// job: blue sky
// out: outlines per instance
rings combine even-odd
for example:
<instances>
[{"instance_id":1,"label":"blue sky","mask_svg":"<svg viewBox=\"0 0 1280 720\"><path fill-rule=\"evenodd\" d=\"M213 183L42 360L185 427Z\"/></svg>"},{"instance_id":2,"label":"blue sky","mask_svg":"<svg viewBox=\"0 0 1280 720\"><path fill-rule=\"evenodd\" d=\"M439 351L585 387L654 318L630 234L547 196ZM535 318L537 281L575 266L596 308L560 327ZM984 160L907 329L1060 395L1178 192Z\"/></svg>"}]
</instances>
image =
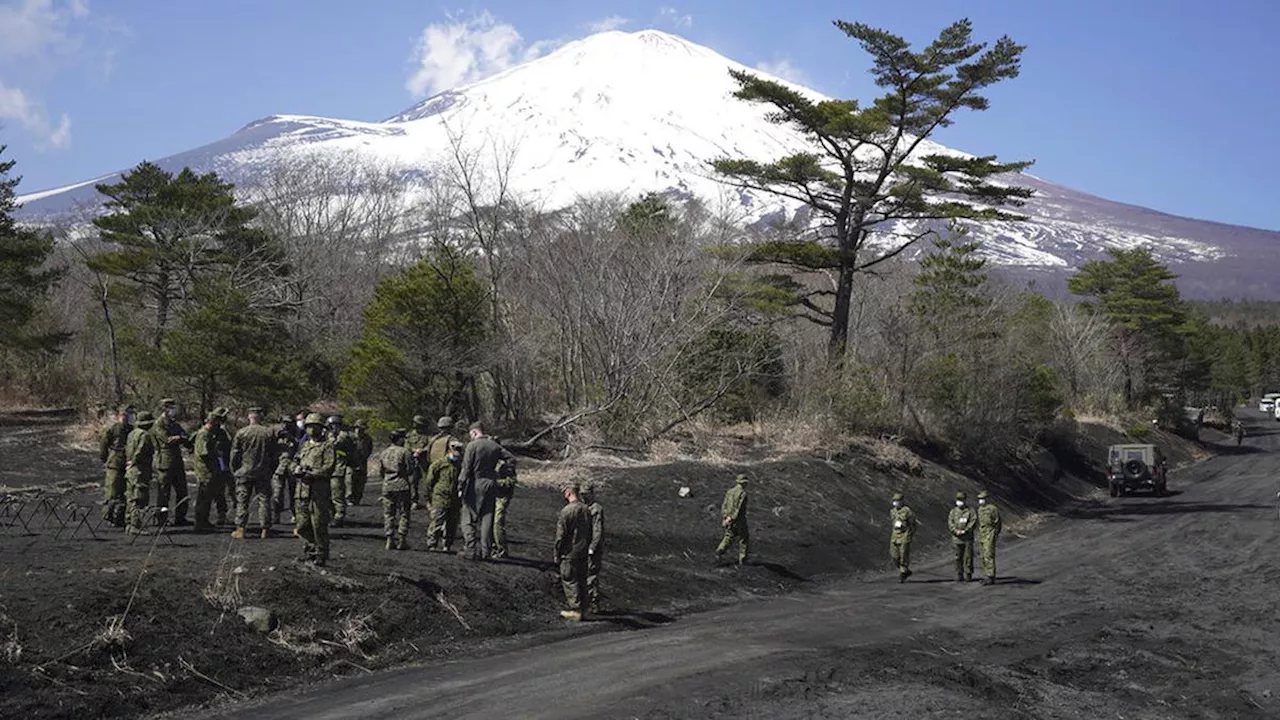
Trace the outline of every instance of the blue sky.
<instances>
[{"instance_id":1,"label":"blue sky","mask_svg":"<svg viewBox=\"0 0 1280 720\"><path fill-rule=\"evenodd\" d=\"M993 90L991 111L966 115L936 139L960 150L1038 161L1031 173L1081 190L1182 215L1280 230L1274 167L1280 166L1280 86L1274 78L1274 29L1280 26L1280 3L1273 0L984 0L843 1L615 0L494 0L470 5L401 0L0 0L0 137L24 178L20 193L76 182L212 142L267 114L294 113L377 121L410 106L426 93L533 56L601 27L656 28L675 32L746 64L774 70L834 96L871 98L864 55L829 23L834 18L865 21L923 44L964 11L984 40L1006 34L1027 46L1022 76Z\"/></svg>"}]
</instances>

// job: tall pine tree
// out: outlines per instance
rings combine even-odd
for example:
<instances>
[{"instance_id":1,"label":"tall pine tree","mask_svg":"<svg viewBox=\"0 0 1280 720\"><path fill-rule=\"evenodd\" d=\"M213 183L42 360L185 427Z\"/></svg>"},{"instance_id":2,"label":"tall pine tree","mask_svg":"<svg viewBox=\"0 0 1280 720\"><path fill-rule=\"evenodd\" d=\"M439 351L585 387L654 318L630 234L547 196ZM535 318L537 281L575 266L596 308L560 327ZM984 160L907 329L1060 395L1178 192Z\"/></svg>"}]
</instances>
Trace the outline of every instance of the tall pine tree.
<instances>
[{"instance_id":1,"label":"tall pine tree","mask_svg":"<svg viewBox=\"0 0 1280 720\"><path fill-rule=\"evenodd\" d=\"M18 226L12 213L17 209L16 188L22 178L8 176L16 164L15 160L0 160L0 326L5 329L0 335L0 348L13 350L56 349L66 338L65 334L44 332L32 326L50 290L63 274L63 270L46 266L54 248L53 238L46 233ZM0 145L0 158L7 147Z\"/></svg>"}]
</instances>

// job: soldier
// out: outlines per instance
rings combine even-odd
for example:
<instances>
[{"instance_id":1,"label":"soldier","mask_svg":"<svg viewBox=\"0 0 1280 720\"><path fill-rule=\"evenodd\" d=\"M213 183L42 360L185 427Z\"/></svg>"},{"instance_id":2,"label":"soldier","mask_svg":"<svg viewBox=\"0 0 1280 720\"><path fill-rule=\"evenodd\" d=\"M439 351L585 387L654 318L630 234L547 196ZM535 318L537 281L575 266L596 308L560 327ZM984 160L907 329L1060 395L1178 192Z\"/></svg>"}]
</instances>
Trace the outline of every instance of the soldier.
<instances>
[{"instance_id":1,"label":"soldier","mask_svg":"<svg viewBox=\"0 0 1280 720\"><path fill-rule=\"evenodd\" d=\"M293 500L296 488L296 482L291 471L292 461L299 443L292 416L284 416L281 420L281 427L275 435L276 459L275 468L271 480L271 522L276 525L282 521L281 514L287 508L293 516L294 512Z\"/></svg>"},{"instance_id":2,"label":"soldier","mask_svg":"<svg viewBox=\"0 0 1280 720\"><path fill-rule=\"evenodd\" d=\"M220 421L212 430L217 451L216 480L217 487L214 497L218 512L218 525L228 525L228 507L233 514L236 502L235 493L235 480L230 461L232 436L227 426L230 412L227 407L218 407L214 412Z\"/></svg>"},{"instance_id":3,"label":"soldier","mask_svg":"<svg viewBox=\"0 0 1280 720\"><path fill-rule=\"evenodd\" d=\"M729 489L724 496L721 513L723 532L723 538L715 552L717 559L721 558L735 540L739 542L739 553L738 566L746 563L749 557L749 531L747 521L748 498L747 485L749 481L746 475L740 474L735 477L735 486Z\"/></svg>"},{"instance_id":4,"label":"soldier","mask_svg":"<svg viewBox=\"0 0 1280 720\"><path fill-rule=\"evenodd\" d=\"M225 502L218 483L218 459L215 430L222 420L211 411L206 417L203 425L193 436L193 468L196 479L195 528L197 532L208 531L213 527L210 522L210 512L212 504ZM225 513L225 507L220 511Z\"/></svg>"},{"instance_id":5,"label":"soldier","mask_svg":"<svg viewBox=\"0 0 1280 720\"><path fill-rule=\"evenodd\" d=\"M453 539L457 537L461 507L457 489L457 479L464 446L462 442L455 439L449 442L447 454L430 465L424 479L424 492L430 503L430 522L427 535L428 539L427 550L434 551L451 552Z\"/></svg>"},{"instance_id":6,"label":"soldier","mask_svg":"<svg viewBox=\"0 0 1280 720\"><path fill-rule=\"evenodd\" d=\"M421 500L420 485L425 471L430 463L428 452L429 439L426 416L416 415L413 418L413 429L408 432L406 438L406 447L411 453L415 463L411 492L411 497L414 509L422 509Z\"/></svg>"},{"instance_id":7,"label":"soldier","mask_svg":"<svg viewBox=\"0 0 1280 720\"><path fill-rule=\"evenodd\" d=\"M465 448L459 471L459 487L464 513L463 533L465 544L464 553L472 559L490 559L492 555L493 514L495 509L498 477L497 466L499 462L509 463L513 471L516 457L484 433L483 423L475 422L470 427L471 442Z\"/></svg>"},{"instance_id":8,"label":"soldier","mask_svg":"<svg viewBox=\"0 0 1280 720\"><path fill-rule=\"evenodd\" d=\"M411 519L411 489L413 462L412 455L404 446L407 430L402 428L391 431L390 444L379 456L379 472L382 483L382 501L384 512L385 549L408 550L407 537Z\"/></svg>"},{"instance_id":9,"label":"soldier","mask_svg":"<svg viewBox=\"0 0 1280 720\"><path fill-rule=\"evenodd\" d=\"M913 512L905 503L903 493L895 493L892 498L892 508L890 514L890 519L892 527L890 541L890 556L899 575L900 583L904 582L912 573L910 569L910 547L916 526L916 520Z\"/></svg>"},{"instance_id":10,"label":"soldier","mask_svg":"<svg viewBox=\"0 0 1280 720\"><path fill-rule=\"evenodd\" d=\"M353 438L354 452L349 459L349 469L347 483L347 493L348 505L361 505L368 476L368 463L373 451L373 440L367 431L367 422L362 419L355 422Z\"/></svg>"},{"instance_id":11,"label":"soldier","mask_svg":"<svg viewBox=\"0 0 1280 720\"><path fill-rule=\"evenodd\" d=\"M118 408L117 421L107 428L103 433L100 440L100 458L105 470L103 515L105 520L116 527L123 527L125 523L126 463L126 448L128 436L133 429L134 405L123 405Z\"/></svg>"},{"instance_id":12,"label":"soldier","mask_svg":"<svg viewBox=\"0 0 1280 720\"><path fill-rule=\"evenodd\" d=\"M147 507L154 466L155 445L150 431L154 423L154 416L149 411L144 411L137 416L137 424L129 433L126 445L126 503L126 531L131 534L142 534L143 511Z\"/></svg>"},{"instance_id":13,"label":"soldier","mask_svg":"<svg viewBox=\"0 0 1280 720\"><path fill-rule=\"evenodd\" d=\"M247 410L248 425L237 432L233 440L230 457L236 483L235 528L233 538L244 539L251 505L255 501L259 503L260 538L268 539L271 522L270 499L271 493L270 481L278 458L275 433L261 423L262 408L252 407Z\"/></svg>"},{"instance_id":14,"label":"soldier","mask_svg":"<svg viewBox=\"0 0 1280 720\"><path fill-rule=\"evenodd\" d=\"M967 504L967 495L963 492L958 492L956 496L955 507L950 511L948 519L948 527L952 537L955 559L957 582L972 581L973 566L974 530L977 524L977 516Z\"/></svg>"},{"instance_id":15,"label":"soldier","mask_svg":"<svg viewBox=\"0 0 1280 720\"><path fill-rule=\"evenodd\" d=\"M493 530L493 558L508 558L506 523L510 506L517 483L516 469L514 463L500 461L497 468L498 475L495 502Z\"/></svg>"},{"instance_id":16,"label":"soldier","mask_svg":"<svg viewBox=\"0 0 1280 720\"><path fill-rule=\"evenodd\" d=\"M173 526L187 526L188 493L182 448L192 449L193 445L187 432L176 419L176 401L172 398L162 398L160 416L152 427L152 436L156 448L155 459L157 520L162 524L167 523L170 509L173 513Z\"/></svg>"},{"instance_id":17,"label":"soldier","mask_svg":"<svg viewBox=\"0 0 1280 720\"><path fill-rule=\"evenodd\" d=\"M295 500L295 517L296 533L303 541L307 559L319 567L327 563L329 552L329 525L332 506L330 495L331 489L331 477L337 467L338 462L334 443L325 436L325 419L318 413L311 413L304 419L308 436L299 448L293 460L293 473L297 480L297 494Z\"/></svg>"},{"instance_id":18,"label":"soldier","mask_svg":"<svg viewBox=\"0 0 1280 720\"><path fill-rule=\"evenodd\" d=\"M1244 426L1240 420L1237 419L1233 421L1233 429L1237 447L1241 445L1245 434Z\"/></svg>"},{"instance_id":19,"label":"soldier","mask_svg":"<svg viewBox=\"0 0 1280 720\"><path fill-rule=\"evenodd\" d=\"M989 502L989 493L984 489L977 496L979 506L978 511L978 536L982 568L985 576L981 583L984 587L996 584L996 543L1002 529L1002 521L1000 513L997 507Z\"/></svg>"},{"instance_id":20,"label":"soldier","mask_svg":"<svg viewBox=\"0 0 1280 720\"><path fill-rule=\"evenodd\" d=\"M353 437L344 424L342 414L336 413L327 418L327 436L333 445L337 455L337 465L330 478L330 494L332 505L332 527L342 527L345 523L345 517L347 506L347 482L351 458L355 451Z\"/></svg>"},{"instance_id":21,"label":"soldier","mask_svg":"<svg viewBox=\"0 0 1280 720\"><path fill-rule=\"evenodd\" d=\"M599 612L599 578L602 566L603 554L604 521L602 505L596 500L595 485L588 483L583 490L582 498L591 519L591 541L588 549L586 575L586 591L589 612L594 614Z\"/></svg>"},{"instance_id":22,"label":"soldier","mask_svg":"<svg viewBox=\"0 0 1280 720\"><path fill-rule=\"evenodd\" d=\"M575 621L582 620L586 593L586 581L588 552L592 542L592 524L591 517L586 507L579 499L579 487L575 484L564 487L563 492L566 503L558 515L554 560L560 570L560 575L568 609L560 613L562 617Z\"/></svg>"},{"instance_id":23,"label":"soldier","mask_svg":"<svg viewBox=\"0 0 1280 720\"><path fill-rule=\"evenodd\" d=\"M446 415L437 419L437 433L427 441L426 452L429 458L426 464L428 466L448 454L450 444L454 439L452 434L455 421L453 417Z\"/></svg>"}]
</instances>

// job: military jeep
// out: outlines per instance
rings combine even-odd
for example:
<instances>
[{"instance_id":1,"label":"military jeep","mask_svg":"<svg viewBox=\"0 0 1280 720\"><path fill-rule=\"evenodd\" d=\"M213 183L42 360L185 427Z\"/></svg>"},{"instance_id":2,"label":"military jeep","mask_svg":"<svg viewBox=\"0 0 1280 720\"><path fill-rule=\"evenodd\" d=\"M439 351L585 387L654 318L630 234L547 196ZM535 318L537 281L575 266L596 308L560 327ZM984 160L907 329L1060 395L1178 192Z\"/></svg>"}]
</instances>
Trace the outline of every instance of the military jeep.
<instances>
[{"instance_id":1,"label":"military jeep","mask_svg":"<svg viewBox=\"0 0 1280 720\"><path fill-rule=\"evenodd\" d=\"M1107 479L1111 496L1115 497L1124 495L1137 490L1149 490L1157 496L1164 496L1167 491L1166 479L1167 471L1167 460L1159 447L1149 444L1110 445L1108 452Z\"/></svg>"}]
</instances>

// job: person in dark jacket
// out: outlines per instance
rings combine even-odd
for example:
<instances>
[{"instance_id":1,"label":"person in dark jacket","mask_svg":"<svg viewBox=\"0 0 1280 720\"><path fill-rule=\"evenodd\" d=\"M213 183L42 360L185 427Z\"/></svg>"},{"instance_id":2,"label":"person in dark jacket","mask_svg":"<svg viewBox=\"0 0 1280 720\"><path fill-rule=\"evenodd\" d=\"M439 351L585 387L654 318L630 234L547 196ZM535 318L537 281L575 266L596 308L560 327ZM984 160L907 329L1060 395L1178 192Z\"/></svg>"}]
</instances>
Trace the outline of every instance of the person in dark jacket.
<instances>
[{"instance_id":1,"label":"person in dark jacket","mask_svg":"<svg viewBox=\"0 0 1280 720\"><path fill-rule=\"evenodd\" d=\"M458 485L463 511L464 556L474 559L489 559L492 555L493 524L498 484L498 464L501 462L514 469L516 457L486 434L482 423L476 422L469 427L471 440L466 447L459 468Z\"/></svg>"},{"instance_id":2,"label":"person in dark jacket","mask_svg":"<svg viewBox=\"0 0 1280 720\"><path fill-rule=\"evenodd\" d=\"M579 496L580 490L577 484L564 487L563 492L566 504L558 516L554 559L559 569L568 609L560 613L566 619L576 621L582 619L587 595L586 581L588 568L588 560L593 538L592 517L586 505L582 503Z\"/></svg>"}]
</instances>

